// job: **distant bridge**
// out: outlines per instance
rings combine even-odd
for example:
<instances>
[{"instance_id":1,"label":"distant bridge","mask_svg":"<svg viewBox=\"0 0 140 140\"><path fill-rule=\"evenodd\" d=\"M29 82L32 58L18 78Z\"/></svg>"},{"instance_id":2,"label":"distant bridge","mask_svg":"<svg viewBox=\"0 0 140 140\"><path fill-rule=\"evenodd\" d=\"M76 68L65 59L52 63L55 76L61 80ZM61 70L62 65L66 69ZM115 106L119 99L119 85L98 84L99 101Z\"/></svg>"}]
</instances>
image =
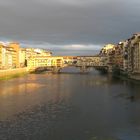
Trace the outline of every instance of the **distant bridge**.
<instances>
[{"instance_id":1,"label":"distant bridge","mask_svg":"<svg viewBox=\"0 0 140 140\"><path fill-rule=\"evenodd\" d=\"M108 68L108 66L103 65L102 66L101 61L99 56L54 56L50 57L38 57L32 58L30 59L29 68L36 71L42 71L49 70L53 72L53 73L57 73L61 72L61 71L63 68L71 66L79 68L82 73L84 73L88 72L90 67L94 67L96 69L103 70L107 70Z\"/></svg>"}]
</instances>

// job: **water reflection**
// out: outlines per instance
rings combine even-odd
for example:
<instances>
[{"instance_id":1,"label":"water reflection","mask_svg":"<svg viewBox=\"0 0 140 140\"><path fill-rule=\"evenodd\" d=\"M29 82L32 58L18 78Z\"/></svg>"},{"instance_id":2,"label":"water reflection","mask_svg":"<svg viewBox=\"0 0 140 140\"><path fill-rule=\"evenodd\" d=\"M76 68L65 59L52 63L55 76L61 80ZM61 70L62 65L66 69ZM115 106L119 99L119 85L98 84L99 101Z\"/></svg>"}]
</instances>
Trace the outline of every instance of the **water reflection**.
<instances>
[{"instance_id":1,"label":"water reflection","mask_svg":"<svg viewBox=\"0 0 140 140\"><path fill-rule=\"evenodd\" d=\"M0 83L0 90L1 88L0 97L0 139L4 140L5 139L17 139L44 140L103 140L134 140L140 140L140 110L140 95L139 91L140 89L139 84L128 81L117 79L112 78L111 75L103 75L96 71L92 71L88 74L81 74L77 72L73 74L66 73L58 74L33 74L23 77L6 81ZM63 72L69 72L68 70Z\"/></svg>"},{"instance_id":2,"label":"water reflection","mask_svg":"<svg viewBox=\"0 0 140 140\"><path fill-rule=\"evenodd\" d=\"M124 88L124 92L123 93L121 89L121 92L117 93L117 95L113 97L126 99L132 102L137 102L138 101L139 103L140 97L139 91L140 89L140 83L137 83L133 81L134 82L130 81L122 81L123 87Z\"/></svg>"}]
</instances>

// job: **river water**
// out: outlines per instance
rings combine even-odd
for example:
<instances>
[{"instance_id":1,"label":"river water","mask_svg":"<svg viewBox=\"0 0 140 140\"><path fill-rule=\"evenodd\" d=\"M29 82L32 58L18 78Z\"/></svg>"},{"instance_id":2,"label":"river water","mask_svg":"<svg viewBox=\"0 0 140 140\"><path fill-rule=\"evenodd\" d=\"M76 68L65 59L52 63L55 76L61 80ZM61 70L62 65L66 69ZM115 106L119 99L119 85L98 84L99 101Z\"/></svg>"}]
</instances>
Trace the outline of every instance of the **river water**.
<instances>
[{"instance_id":1,"label":"river water","mask_svg":"<svg viewBox=\"0 0 140 140\"><path fill-rule=\"evenodd\" d=\"M31 74L24 77L13 79L6 81L0 81L0 140L140 140L140 84L124 80L117 79L110 77L112 75L102 74L97 71L93 70L88 74L80 74L78 70L72 69L66 69L60 74L43 73L41 74Z\"/></svg>"}]
</instances>

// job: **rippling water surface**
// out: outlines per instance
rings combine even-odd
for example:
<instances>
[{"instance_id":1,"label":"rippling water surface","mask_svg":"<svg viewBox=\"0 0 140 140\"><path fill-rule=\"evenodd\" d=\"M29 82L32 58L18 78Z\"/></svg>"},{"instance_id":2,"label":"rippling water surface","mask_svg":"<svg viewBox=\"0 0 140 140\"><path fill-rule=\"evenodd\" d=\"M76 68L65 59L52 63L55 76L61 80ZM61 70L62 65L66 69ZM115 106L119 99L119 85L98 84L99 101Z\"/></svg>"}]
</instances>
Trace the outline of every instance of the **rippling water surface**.
<instances>
[{"instance_id":1,"label":"rippling water surface","mask_svg":"<svg viewBox=\"0 0 140 140\"><path fill-rule=\"evenodd\" d=\"M45 73L41 74L31 74L24 77L13 79L6 81L0 81L0 140L140 140L140 84L118 79L115 79L108 75L101 74L94 70L88 74L81 74L76 71L72 69L70 70L65 70L65 72L60 74L49 74Z\"/></svg>"}]
</instances>

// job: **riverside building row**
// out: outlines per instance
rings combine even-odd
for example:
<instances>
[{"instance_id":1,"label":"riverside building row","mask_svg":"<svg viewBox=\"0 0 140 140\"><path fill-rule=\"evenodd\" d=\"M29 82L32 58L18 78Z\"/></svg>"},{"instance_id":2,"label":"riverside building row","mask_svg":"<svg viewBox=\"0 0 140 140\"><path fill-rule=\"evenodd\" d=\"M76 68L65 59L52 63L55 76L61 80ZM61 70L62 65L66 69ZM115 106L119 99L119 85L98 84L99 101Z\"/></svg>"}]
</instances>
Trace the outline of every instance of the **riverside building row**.
<instances>
[{"instance_id":1,"label":"riverside building row","mask_svg":"<svg viewBox=\"0 0 140 140\"><path fill-rule=\"evenodd\" d=\"M33 71L37 68L43 68L50 67L48 68L55 67L62 67L66 64L67 66L67 64L71 65L72 64L76 61L77 61L77 57L73 56L52 56L52 53L43 49L35 48L24 48L20 47L20 44L16 42L6 43L0 42L0 70L7 70L11 69L22 68L27 67L29 71Z\"/></svg>"},{"instance_id":2,"label":"riverside building row","mask_svg":"<svg viewBox=\"0 0 140 140\"><path fill-rule=\"evenodd\" d=\"M99 55L101 58L101 63L105 63L103 64L108 65L109 69L110 72L118 70L120 73L126 75L131 78L140 80L140 33L135 33L137 34L133 34L130 38L120 42L116 45L112 44L108 44L103 47L100 52Z\"/></svg>"},{"instance_id":3,"label":"riverside building row","mask_svg":"<svg viewBox=\"0 0 140 140\"><path fill-rule=\"evenodd\" d=\"M43 49L31 48L21 48L19 43L15 42L6 43L0 42L0 70L12 69L19 68L27 67L27 66L31 67L32 63L29 61L33 59L31 58L36 58L37 60L41 57L46 57L51 56L52 53L49 51L47 51ZM39 64L39 61L38 62Z\"/></svg>"}]
</instances>

